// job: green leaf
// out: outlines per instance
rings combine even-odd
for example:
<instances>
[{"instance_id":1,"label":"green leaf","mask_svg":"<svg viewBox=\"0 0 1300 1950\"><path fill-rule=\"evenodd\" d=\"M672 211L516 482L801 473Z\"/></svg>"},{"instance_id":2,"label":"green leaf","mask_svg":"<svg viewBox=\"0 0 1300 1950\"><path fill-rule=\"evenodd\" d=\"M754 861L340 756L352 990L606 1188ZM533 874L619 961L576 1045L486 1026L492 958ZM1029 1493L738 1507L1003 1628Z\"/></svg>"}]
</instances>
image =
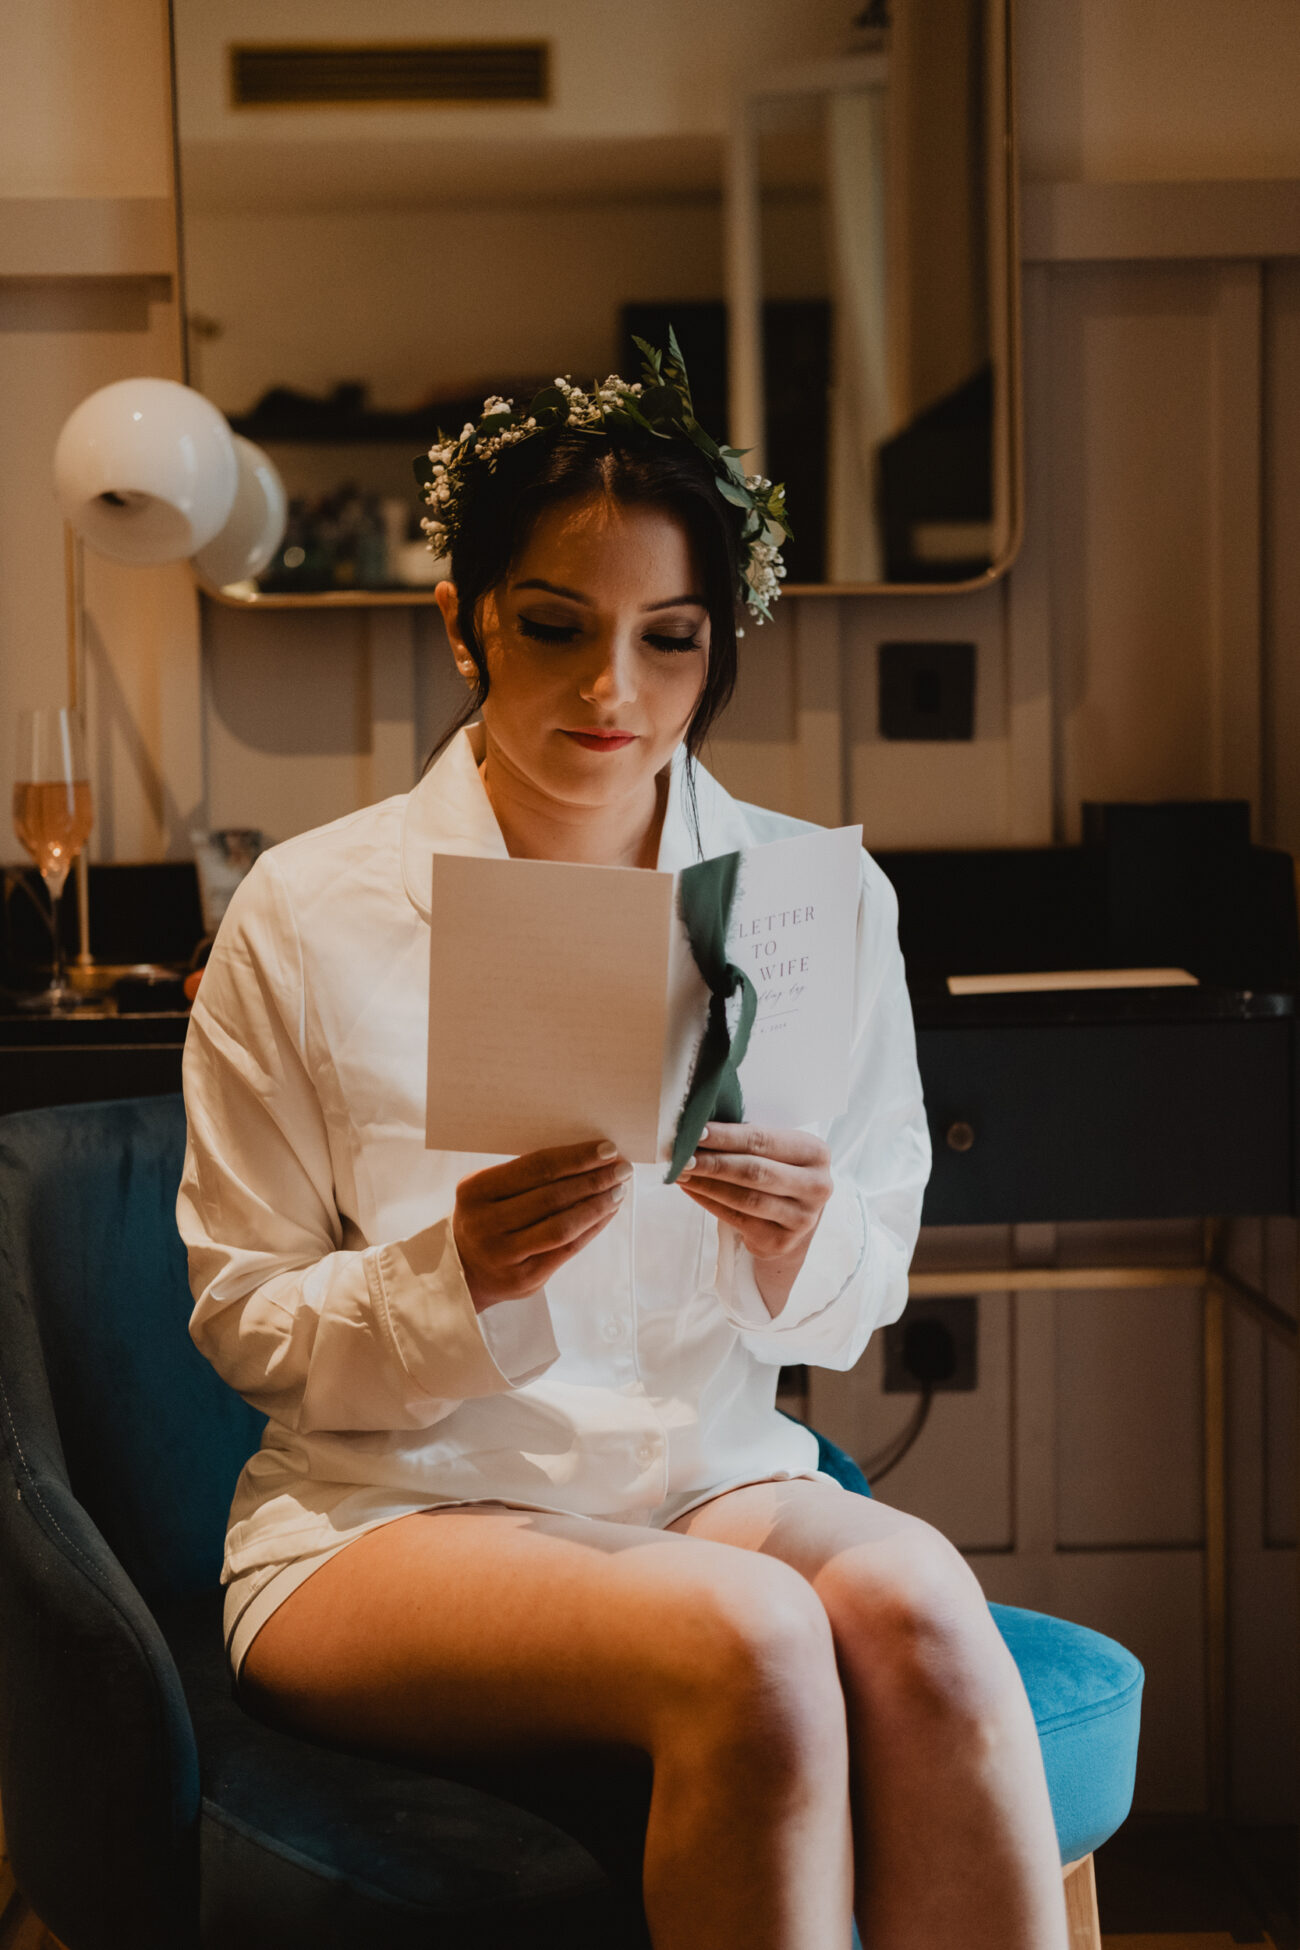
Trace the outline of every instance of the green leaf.
<instances>
[{"instance_id":1,"label":"green leaf","mask_svg":"<svg viewBox=\"0 0 1300 1950\"><path fill-rule=\"evenodd\" d=\"M703 427L692 416L685 426L688 436L701 452L705 454L716 467L721 464L720 451L716 443Z\"/></svg>"},{"instance_id":2,"label":"green leaf","mask_svg":"<svg viewBox=\"0 0 1300 1950\"><path fill-rule=\"evenodd\" d=\"M528 415L542 422L562 421L567 419L569 408L566 396L555 386L541 388L534 397L528 409Z\"/></svg>"},{"instance_id":3,"label":"green leaf","mask_svg":"<svg viewBox=\"0 0 1300 1950\"><path fill-rule=\"evenodd\" d=\"M718 491L728 502L748 512L751 507L751 499L748 491L738 487L725 477L718 477L717 482Z\"/></svg>"},{"instance_id":4,"label":"green leaf","mask_svg":"<svg viewBox=\"0 0 1300 1950\"><path fill-rule=\"evenodd\" d=\"M669 324L667 333L669 353L676 366L681 378L682 389L689 407L693 408L690 387L684 359L673 326Z\"/></svg>"},{"instance_id":5,"label":"green leaf","mask_svg":"<svg viewBox=\"0 0 1300 1950\"><path fill-rule=\"evenodd\" d=\"M432 483L434 477L432 464L427 455L418 455L412 463L415 478L418 485L423 488L428 488Z\"/></svg>"},{"instance_id":6,"label":"green leaf","mask_svg":"<svg viewBox=\"0 0 1300 1950\"><path fill-rule=\"evenodd\" d=\"M638 336L633 335L633 342L642 355L649 373L653 375L656 382L661 378L662 352Z\"/></svg>"},{"instance_id":7,"label":"green leaf","mask_svg":"<svg viewBox=\"0 0 1300 1950\"><path fill-rule=\"evenodd\" d=\"M650 421L666 420L676 424L681 424L683 413L681 397L672 387L663 384L643 390L638 402L642 414Z\"/></svg>"},{"instance_id":8,"label":"green leaf","mask_svg":"<svg viewBox=\"0 0 1300 1950\"><path fill-rule=\"evenodd\" d=\"M655 437L665 439L670 437L659 428L653 425L641 410L639 403L633 398L624 399L622 411L630 423Z\"/></svg>"}]
</instances>

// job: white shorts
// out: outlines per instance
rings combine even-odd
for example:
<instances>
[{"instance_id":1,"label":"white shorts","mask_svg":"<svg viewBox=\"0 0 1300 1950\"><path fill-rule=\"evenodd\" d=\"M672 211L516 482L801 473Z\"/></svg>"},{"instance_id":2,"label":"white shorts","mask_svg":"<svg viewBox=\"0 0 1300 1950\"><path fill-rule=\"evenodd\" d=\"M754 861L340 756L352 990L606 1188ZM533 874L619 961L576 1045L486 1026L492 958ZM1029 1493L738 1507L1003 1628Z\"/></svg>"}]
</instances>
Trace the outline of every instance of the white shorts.
<instances>
[{"instance_id":1,"label":"white shorts","mask_svg":"<svg viewBox=\"0 0 1300 1950\"><path fill-rule=\"evenodd\" d=\"M234 1578L225 1588L223 1627L227 1658L237 1687L245 1656L259 1630L288 1596L333 1557L368 1532L360 1529L337 1544L283 1563L256 1567ZM702 1492L672 1508L657 1527L663 1527L722 1494L761 1481L815 1480L834 1484L836 1479L823 1470L813 1470L793 1479L790 1475L744 1479ZM474 1505L461 1502L430 1506L425 1514L433 1515L444 1509L463 1509ZM494 1499L479 1499L499 1507L539 1510L549 1506L500 1504ZM372 1530L398 1518L389 1517L367 1527ZM551 1514L573 1515L556 1509Z\"/></svg>"}]
</instances>

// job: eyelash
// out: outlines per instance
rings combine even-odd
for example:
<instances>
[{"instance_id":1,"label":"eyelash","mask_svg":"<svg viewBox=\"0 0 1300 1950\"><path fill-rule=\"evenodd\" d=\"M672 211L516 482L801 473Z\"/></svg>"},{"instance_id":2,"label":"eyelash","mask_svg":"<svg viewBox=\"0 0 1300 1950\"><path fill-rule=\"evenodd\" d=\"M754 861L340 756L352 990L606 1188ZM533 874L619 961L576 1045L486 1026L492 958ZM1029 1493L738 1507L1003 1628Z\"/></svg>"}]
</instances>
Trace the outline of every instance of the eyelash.
<instances>
[{"instance_id":1,"label":"eyelash","mask_svg":"<svg viewBox=\"0 0 1300 1950\"><path fill-rule=\"evenodd\" d=\"M541 642L556 645L568 645L580 634L576 626L549 625L520 616L519 625L521 634ZM644 639L655 649L668 654L698 650L701 646L698 639L693 636L686 638L649 635Z\"/></svg>"}]
</instances>

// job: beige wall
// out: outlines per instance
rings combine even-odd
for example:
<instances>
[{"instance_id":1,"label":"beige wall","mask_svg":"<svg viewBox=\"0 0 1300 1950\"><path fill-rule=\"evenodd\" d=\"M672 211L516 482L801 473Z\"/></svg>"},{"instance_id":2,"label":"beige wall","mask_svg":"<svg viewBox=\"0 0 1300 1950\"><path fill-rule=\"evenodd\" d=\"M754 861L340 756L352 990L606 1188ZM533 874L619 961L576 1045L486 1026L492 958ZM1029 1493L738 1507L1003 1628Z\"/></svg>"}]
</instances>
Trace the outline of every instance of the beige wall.
<instances>
[{"instance_id":1,"label":"beige wall","mask_svg":"<svg viewBox=\"0 0 1300 1950\"><path fill-rule=\"evenodd\" d=\"M62 422L86 393L134 373L180 377L180 334L170 247L146 264L124 246L119 264L109 248L82 264L77 239L96 222L86 203L96 203L104 237L122 233L122 199L169 199L172 190L166 16L163 0L45 0L41 6L8 8L0 32L0 190L0 264L0 412L6 456L0 490L0 805L11 802L14 715L23 707L66 701L63 531L52 489L52 454ZM182 855L202 782L197 606L185 568L134 571L88 557L85 643L92 775L98 808L91 855L118 858ZM12 215L34 198L47 242L40 276L15 251Z\"/></svg>"},{"instance_id":2,"label":"beige wall","mask_svg":"<svg viewBox=\"0 0 1300 1950\"><path fill-rule=\"evenodd\" d=\"M6 7L2 29L4 59L0 63L0 197L140 197L169 195L171 166L164 9L154 0L41 0L41 4Z\"/></svg>"},{"instance_id":3,"label":"beige wall","mask_svg":"<svg viewBox=\"0 0 1300 1950\"><path fill-rule=\"evenodd\" d=\"M1138 0L1018 0L1022 160L1028 179L1130 181L1300 177L1300 38L1294 0Z\"/></svg>"},{"instance_id":4,"label":"beige wall","mask_svg":"<svg viewBox=\"0 0 1300 1950\"><path fill-rule=\"evenodd\" d=\"M429 210L201 214L192 221L187 242L190 304L218 322L222 334L200 350L203 389L227 412L247 411L268 386L286 381L320 394L352 375L367 379L376 405L402 408L475 386L496 375L605 374L616 352L620 303L640 299L709 299L721 296L721 214L717 198L590 205L570 202L524 211L499 206Z\"/></svg>"},{"instance_id":5,"label":"beige wall","mask_svg":"<svg viewBox=\"0 0 1300 1950\"><path fill-rule=\"evenodd\" d=\"M596 0L443 0L434 11L425 0L377 0L362 16L352 0L313 0L307 17L301 0L177 0L178 52L183 92L196 82L198 119L186 138L328 143L333 135L405 142L444 141L450 146L518 137L519 110L493 107L314 110L309 130L299 114L271 109L232 118L225 109L220 51L231 42L302 38L304 31L325 44L363 39L549 40L552 46L551 101L528 112L530 134L542 140L683 136L724 131L731 85L737 73L766 70L840 51L850 13L839 0L742 0L657 0L652 13Z\"/></svg>"}]
</instances>

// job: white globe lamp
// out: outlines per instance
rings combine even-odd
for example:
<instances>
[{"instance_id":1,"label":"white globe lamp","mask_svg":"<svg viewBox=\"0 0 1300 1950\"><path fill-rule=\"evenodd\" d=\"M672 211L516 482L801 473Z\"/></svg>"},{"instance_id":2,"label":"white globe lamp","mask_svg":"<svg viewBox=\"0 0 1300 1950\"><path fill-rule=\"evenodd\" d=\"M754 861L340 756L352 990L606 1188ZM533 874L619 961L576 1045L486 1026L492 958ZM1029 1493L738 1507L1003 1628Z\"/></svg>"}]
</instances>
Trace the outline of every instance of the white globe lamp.
<instances>
[{"instance_id":1,"label":"white globe lamp","mask_svg":"<svg viewBox=\"0 0 1300 1950\"><path fill-rule=\"evenodd\" d=\"M284 533L287 498L271 460L250 442L234 436L223 414L194 389L164 378L142 377L110 383L81 402L65 422L55 447L55 492L65 520L68 615L68 703L75 709L81 704L81 543L114 560L135 565L159 565L196 557L200 573L220 586L258 573L273 557ZM91 967L84 849L76 861L81 969Z\"/></svg>"},{"instance_id":2,"label":"white globe lamp","mask_svg":"<svg viewBox=\"0 0 1300 1950\"><path fill-rule=\"evenodd\" d=\"M66 520L90 547L117 560L137 564L161 564L190 557L220 534L234 505L239 480L234 437L222 413L201 395L177 382L156 378L117 381L92 394L73 411L62 429L55 451L55 488Z\"/></svg>"},{"instance_id":3,"label":"white globe lamp","mask_svg":"<svg viewBox=\"0 0 1300 1950\"><path fill-rule=\"evenodd\" d=\"M271 563L283 539L287 517L287 498L281 477L266 452L241 435L232 436L237 462L237 484L233 505L221 532L194 555L194 567L201 577L218 588L255 578Z\"/></svg>"}]
</instances>

